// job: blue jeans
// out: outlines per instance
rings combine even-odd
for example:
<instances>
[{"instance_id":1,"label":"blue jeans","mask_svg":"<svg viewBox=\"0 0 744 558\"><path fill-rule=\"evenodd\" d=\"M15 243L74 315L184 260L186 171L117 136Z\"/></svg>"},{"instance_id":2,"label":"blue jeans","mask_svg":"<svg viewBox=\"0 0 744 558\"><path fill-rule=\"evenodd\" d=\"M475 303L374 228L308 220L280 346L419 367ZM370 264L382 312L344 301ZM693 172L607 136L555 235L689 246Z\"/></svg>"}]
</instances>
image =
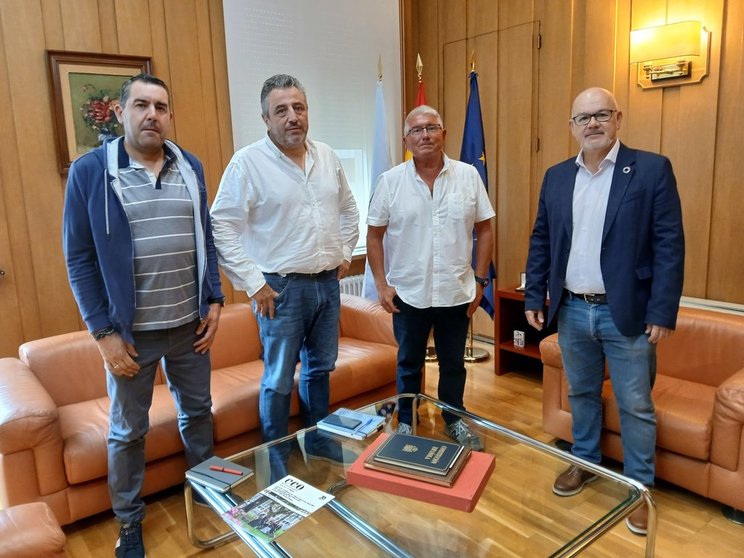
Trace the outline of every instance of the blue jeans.
<instances>
[{"instance_id":1,"label":"blue jeans","mask_svg":"<svg viewBox=\"0 0 744 558\"><path fill-rule=\"evenodd\" d=\"M338 351L340 304L339 282L336 278L336 271L332 270L311 277L292 274L283 277L277 274L264 274L267 282L278 295L274 300L275 308L275 318L261 317L256 313L263 350L264 369L259 400L259 413L264 441L276 440L288 434L291 394L297 362L300 361L299 390L300 411L305 426L311 426L328 414L329 402L329 374L335 367Z\"/></svg>"},{"instance_id":2,"label":"blue jeans","mask_svg":"<svg viewBox=\"0 0 744 558\"><path fill-rule=\"evenodd\" d=\"M614 394L619 410L625 475L649 486L654 485L655 467L656 419L651 393L656 373L656 345L649 343L647 335L628 337L621 334L615 326L607 304L590 304L576 297L566 295L559 310L558 321L559 340L565 372L568 380L574 442L572 452L576 456L598 464L601 459L600 440L602 421L602 405L601 392L604 378L605 362L607 362Z\"/></svg>"},{"instance_id":3,"label":"blue jeans","mask_svg":"<svg viewBox=\"0 0 744 558\"><path fill-rule=\"evenodd\" d=\"M107 387L110 400L110 428L108 438L108 482L113 511L121 523L143 521L145 509L141 496L145 466L145 435L149 429L148 413L152 402L154 380L158 364L162 361L166 378L178 412L178 425L189 466L193 466L213 456L213 434L210 387L211 366L209 354L202 355L194 351L193 344L197 339L195 332L198 321L171 329L134 332L135 347L139 355L134 358L141 370L133 377L116 376L107 371Z\"/></svg>"},{"instance_id":4,"label":"blue jeans","mask_svg":"<svg viewBox=\"0 0 744 558\"><path fill-rule=\"evenodd\" d=\"M399 346L397 361L397 393L417 393L421 392L422 371L425 361L427 343L432 327L439 366L438 398L456 408L464 409L463 399L466 377L464 362L465 347L469 322L467 315L468 304L451 307L434 307L419 309L404 303L399 297L395 297L395 304L401 312L393 314L394 335ZM401 401L398 413L399 422L412 424L412 405L410 400ZM443 413L443 418L448 425L459 418L449 413Z\"/></svg>"}]
</instances>

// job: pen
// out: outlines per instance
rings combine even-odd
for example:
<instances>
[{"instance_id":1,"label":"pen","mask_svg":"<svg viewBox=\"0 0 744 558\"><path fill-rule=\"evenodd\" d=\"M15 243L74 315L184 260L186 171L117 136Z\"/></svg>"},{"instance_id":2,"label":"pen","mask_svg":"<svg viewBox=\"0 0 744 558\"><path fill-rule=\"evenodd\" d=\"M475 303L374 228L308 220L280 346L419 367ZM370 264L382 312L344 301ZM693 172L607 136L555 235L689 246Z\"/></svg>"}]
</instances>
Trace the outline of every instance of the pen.
<instances>
[{"instance_id":1,"label":"pen","mask_svg":"<svg viewBox=\"0 0 744 558\"><path fill-rule=\"evenodd\" d=\"M368 425L372 423L375 417L372 417L366 421L359 429L360 430L364 430Z\"/></svg>"},{"instance_id":2,"label":"pen","mask_svg":"<svg viewBox=\"0 0 744 558\"><path fill-rule=\"evenodd\" d=\"M215 471L227 473L235 475L239 475L239 476L243 474L242 471L237 470L215 465L211 465L208 469Z\"/></svg>"}]
</instances>

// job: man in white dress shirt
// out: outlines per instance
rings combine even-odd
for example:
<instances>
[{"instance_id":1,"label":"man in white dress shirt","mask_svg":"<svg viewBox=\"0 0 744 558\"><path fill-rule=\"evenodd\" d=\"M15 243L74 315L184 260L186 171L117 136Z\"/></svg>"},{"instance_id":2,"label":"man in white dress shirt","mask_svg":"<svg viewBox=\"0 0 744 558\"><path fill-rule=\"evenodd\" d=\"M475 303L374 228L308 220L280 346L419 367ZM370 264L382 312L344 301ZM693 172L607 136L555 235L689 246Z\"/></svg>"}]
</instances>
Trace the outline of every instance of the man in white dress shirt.
<instances>
[{"instance_id":1,"label":"man in white dress shirt","mask_svg":"<svg viewBox=\"0 0 744 558\"><path fill-rule=\"evenodd\" d=\"M437 110L422 104L410 112L405 121L404 140L414 158L380 175L369 209L367 243L368 257L381 304L393 315L394 331L398 344L397 385L399 393L419 393L429 333L433 329L440 372L438 399L464 410L463 399L466 376L464 357L469 319L478 307L484 288L488 286L487 271L492 257L493 237L490 220L495 215L478 171L471 165L449 159L443 150L446 131ZM480 439L471 433L465 423L450 413L444 413L447 434L460 443L478 450L483 448ZM399 408L398 432L412 432L412 409L409 405ZM388 252L389 269L386 275L383 266L385 248ZM476 248L475 274L471 263L474 241ZM472 237L475 228L477 240Z\"/></svg>"},{"instance_id":2,"label":"man in white dress shirt","mask_svg":"<svg viewBox=\"0 0 744 558\"><path fill-rule=\"evenodd\" d=\"M235 288L245 290L250 297L257 317L263 349L264 368L259 403L262 432L265 442L288 435L291 391L297 362L301 362L299 385L300 408L304 424L309 427L328 414L329 398L329 374L335 367L338 350L340 298L338 281L347 273L358 237L358 211L339 159L328 145L307 139L308 111L305 91L296 77L280 74L266 80L261 91L262 117L267 127L267 136L237 151L225 171L211 210L215 242L223 269ZM306 448L310 454L317 448Z\"/></svg>"}]
</instances>

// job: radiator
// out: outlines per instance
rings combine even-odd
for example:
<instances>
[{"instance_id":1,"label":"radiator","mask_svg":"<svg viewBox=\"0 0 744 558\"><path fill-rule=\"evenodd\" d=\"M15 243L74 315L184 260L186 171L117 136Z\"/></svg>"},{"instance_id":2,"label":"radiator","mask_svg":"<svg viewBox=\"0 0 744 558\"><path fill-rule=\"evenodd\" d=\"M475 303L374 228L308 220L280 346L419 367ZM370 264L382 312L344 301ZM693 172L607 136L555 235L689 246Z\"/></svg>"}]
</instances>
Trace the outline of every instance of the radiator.
<instances>
[{"instance_id":1,"label":"radiator","mask_svg":"<svg viewBox=\"0 0 744 558\"><path fill-rule=\"evenodd\" d=\"M340 292L344 294L349 294L358 296L362 296L364 276L363 274L358 274L345 277L340 282Z\"/></svg>"}]
</instances>

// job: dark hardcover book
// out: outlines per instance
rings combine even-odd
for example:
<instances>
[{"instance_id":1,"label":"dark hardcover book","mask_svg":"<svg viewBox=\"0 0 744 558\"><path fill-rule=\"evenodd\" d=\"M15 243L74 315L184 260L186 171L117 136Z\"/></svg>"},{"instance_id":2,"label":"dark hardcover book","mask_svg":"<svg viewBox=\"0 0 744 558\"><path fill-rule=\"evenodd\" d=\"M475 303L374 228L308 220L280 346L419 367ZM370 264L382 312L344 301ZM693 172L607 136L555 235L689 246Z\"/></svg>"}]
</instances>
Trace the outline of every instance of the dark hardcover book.
<instances>
[{"instance_id":1,"label":"dark hardcover book","mask_svg":"<svg viewBox=\"0 0 744 558\"><path fill-rule=\"evenodd\" d=\"M495 463L493 455L477 451L471 452L454 484L450 487L372 469L366 467L365 462L369 457L389 436L382 432L362 453L346 472L346 479L349 485L375 490L468 512L473 511L487 485Z\"/></svg>"},{"instance_id":2,"label":"dark hardcover book","mask_svg":"<svg viewBox=\"0 0 744 558\"><path fill-rule=\"evenodd\" d=\"M442 486L449 487L453 486L471 454L470 448L464 448L452 466L445 474L433 473L429 472L377 461L371 456L364 461L364 465L366 468L390 474L435 484Z\"/></svg>"},{"instance_id":3,"label":"dark hardcover book","mask_svg":"<svg viewBox=\"0 0 744 558\"><path fill-rule=\"evenodd\" d=\"M458 444L412 435L396 433L387 439L373 455L373 462L390 464L396 466L443 476L447 474L462 453L466 449Z\"/></svg>"},{"instance_id":4,"label":"dark hardcover book","mask_svg":"<svg viewBox=\"0 0 744 558\"><path fill-rule=\"evenodd\" d=\"M223 493L251 477L254 472L250 469L216 456L210 458L186 471L185 475L188 480L207 486Z\"/></svg>"}]
</instances>

